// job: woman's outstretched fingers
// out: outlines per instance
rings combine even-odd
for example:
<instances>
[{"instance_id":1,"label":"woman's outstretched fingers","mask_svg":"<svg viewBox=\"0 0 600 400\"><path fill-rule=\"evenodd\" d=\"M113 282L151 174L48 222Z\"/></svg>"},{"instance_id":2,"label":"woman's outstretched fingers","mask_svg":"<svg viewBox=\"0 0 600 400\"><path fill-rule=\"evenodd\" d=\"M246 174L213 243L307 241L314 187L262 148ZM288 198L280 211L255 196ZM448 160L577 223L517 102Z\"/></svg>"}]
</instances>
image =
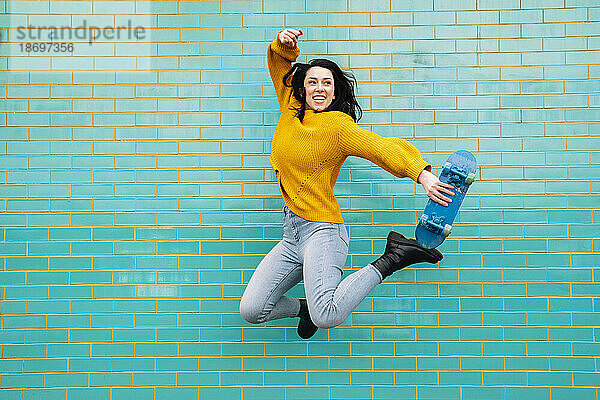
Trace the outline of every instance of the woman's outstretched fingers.
<instances>
[{"instance_id":1,"label":"woman's outstretched fingers","mask_svg":"<svg viewBox=\"0 0 600 400\"><path fill-rule=\"evenodd\" d=\"M419 176L417 181L422 184L428 197L433 201L439 204L444 206L448 206L448 203L453 202L450 198L444 195L454 196L454 192L450 190L455 188L453 185L446 183L440 181L439 178L427 170L423 170Z\"/></svg>"},{"instance_id":2,"label":"woman's outstretched fingers","mask_svg":"<svg viewBox=\"0 0 600 400\"><path fill-rule=\"evenodd\" d=\"M436 182L430 186L427 192L428 197L433 201L439 204L444 206L448 206L448 204L452 202L451 198L444 195L444 194L448 194L450 196L454 196L454 193L448 189L450 189L454 186L439 181L436 176Z\"/></svg>"},{"instance_id":3,"label":"woman's outstretched fingers","mask_svg":"<svg viewBox=\"0 0 600 400\"><path fill-rule=\"evenodd\" d=\"M454 196L455 193L448 189L454 189L454 186L450 184L444 183L440 181L440 183L439 181L440 186L439 190L442 192L447 194L451 196Z\"/></svg>"},{"instance_id":4,"label":"woman's outstretched fingers","mask_svg":"<svg viewBox=\"0 0 600 400\"><path fill-rule=\"evenodd\" d=\"M454 192L448 189L454 189L453 185L447 184L440 181L439 183L440 185L439 190L438 188L439 195L442 199L444 202L448 203L452 202L452 199L444 195L445 194L449 195L450 196L454 196Z\"/></svg>"},{"instance_id":5,"label":"woman's outstretched fingers","mask_svg":"<svg viewBox=\"0 0 600 400\"><path fill-rule=\"evenodd\" d=\"M440 197L437 193L432 192L432 193L427 196L433 201L443 206L447 206L449 204Z\"/></svg>"}]
</instances>

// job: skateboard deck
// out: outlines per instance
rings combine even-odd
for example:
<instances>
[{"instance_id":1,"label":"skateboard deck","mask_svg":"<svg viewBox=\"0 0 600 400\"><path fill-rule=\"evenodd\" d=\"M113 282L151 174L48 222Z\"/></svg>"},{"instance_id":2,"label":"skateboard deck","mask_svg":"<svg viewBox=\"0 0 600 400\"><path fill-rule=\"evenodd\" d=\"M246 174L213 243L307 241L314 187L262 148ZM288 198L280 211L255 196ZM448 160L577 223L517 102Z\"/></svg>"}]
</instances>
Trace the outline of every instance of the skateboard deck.
<instances>
[{"instance_id":1,"label":"skateboard deck","mask_svg":"<svg viewBox=\"0 0 600 400\"><path fill-rule=\"evenodd\" d=\"M441 182L448 183L454 186L451 190L455 196L447 196L453 200L446 206L439 204L430 199L418 221L415 233L416 239L421 246L431 249L439 246L451 232L454 220L458 213L461 204L471 184L473 183L477 166L476 160L473 154L465 150L459 150L450 155L442 170L439 179Z\"/></svg>"}]
</instances>

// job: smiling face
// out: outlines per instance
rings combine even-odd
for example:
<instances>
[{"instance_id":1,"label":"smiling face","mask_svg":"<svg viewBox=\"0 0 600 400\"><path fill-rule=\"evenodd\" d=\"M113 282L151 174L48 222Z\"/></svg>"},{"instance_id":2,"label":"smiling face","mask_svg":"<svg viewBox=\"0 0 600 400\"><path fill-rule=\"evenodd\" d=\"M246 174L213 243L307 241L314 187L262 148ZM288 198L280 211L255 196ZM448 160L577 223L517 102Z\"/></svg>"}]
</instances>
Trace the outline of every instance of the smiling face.
<instances>
[{"instance_id":1,"label":"smiling face","mask_svg":"<svg viewBox=\"0 0 600 400\"><path fill-rule=\"evenodd\" d=\"M330 105L335 97L334 92L334 81L332 73L329 69L323 67L315 66L307 70L304 82L304 87L306 94L306 108L318 111L323 111Z\"/></svg>"}]
</instances>

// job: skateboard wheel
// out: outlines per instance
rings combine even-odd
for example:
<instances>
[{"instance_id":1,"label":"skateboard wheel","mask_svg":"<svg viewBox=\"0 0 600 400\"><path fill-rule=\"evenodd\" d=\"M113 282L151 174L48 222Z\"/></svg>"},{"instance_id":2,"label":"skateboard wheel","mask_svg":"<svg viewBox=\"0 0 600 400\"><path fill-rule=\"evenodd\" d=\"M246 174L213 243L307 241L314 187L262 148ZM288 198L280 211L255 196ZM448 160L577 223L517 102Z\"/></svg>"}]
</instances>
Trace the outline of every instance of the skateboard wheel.
<instances>
[{"instance_id":1,"label":"skateboard wheel","mask_svg":"<svg viewBox=\"0 0 600 400\"><path fill-rule=\"evenodd\" d=\"M444 237L448 237L450 234L453 226L446 224L443 230L442 234Z\"/></svg>"},{"instance_id":2,"label":"skateboard wheel","mask_svg":"<svg viewBox=\"0 0 600 400\"><path fill-rule=\"evenodd\" d=\"M474 181L475 179L475 175L474 173L470 173L465 180L465 182L467 185L471 185Z\"/></svg>"},{"instance_id":3,"label":"skateboard wheel","mask_svg":"<svg viewBox=\"0 0 600 400\"><path fill-rule=\"evenodd\" d=\"M449 172L452 166L452 164L448 162L446 162L443 168L442 173L445 173Z\"/></svg>"}]
</instances>

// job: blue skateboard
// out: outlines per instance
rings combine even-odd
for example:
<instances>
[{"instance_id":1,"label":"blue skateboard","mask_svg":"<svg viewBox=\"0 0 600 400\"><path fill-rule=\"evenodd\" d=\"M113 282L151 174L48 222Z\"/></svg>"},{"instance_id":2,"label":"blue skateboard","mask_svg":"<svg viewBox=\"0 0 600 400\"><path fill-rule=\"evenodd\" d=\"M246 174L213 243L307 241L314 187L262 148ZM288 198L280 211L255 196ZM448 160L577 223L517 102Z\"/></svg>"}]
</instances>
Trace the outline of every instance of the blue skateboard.
<instances>
[{"instance_id":1,"label":"blue skateboard","mask_svg":"<svg viewBox=\"0 0 600 400\"><path fill-rule=\"evenodd\" d=\"M464 150L458 150L450 156L445 164L439 177L440 182L449 183L455 187L449 190L455 193L454 196L449 196L452 200L447 207L437 203L430 199L427 204L422 215L419 219L415 233L416 239L421 246L431 249L439 246L451 232L453 223L468 189L474 180L477 166L476 160L473 154Z\"/></svg>"}]
</instances>

